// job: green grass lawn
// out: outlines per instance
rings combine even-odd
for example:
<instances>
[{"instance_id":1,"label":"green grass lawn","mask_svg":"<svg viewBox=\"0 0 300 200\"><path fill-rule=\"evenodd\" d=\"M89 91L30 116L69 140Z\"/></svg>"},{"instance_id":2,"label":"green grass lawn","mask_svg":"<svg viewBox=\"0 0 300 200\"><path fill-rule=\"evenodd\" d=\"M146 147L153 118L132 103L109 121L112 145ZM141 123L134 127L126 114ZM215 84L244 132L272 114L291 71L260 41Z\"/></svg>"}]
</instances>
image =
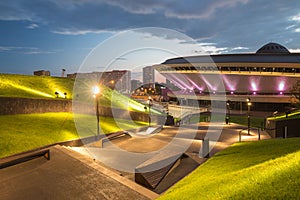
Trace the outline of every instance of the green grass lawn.
<instances>
[{"instance_id":1,"label":"green grass lawn","mask_svg":"<svg viewBox=\"0 0 300 200\"><path fill-rule=\"evenodd\" d=\"M15 97L38 98L56 98L55 92L59 93L60 98L64 98L63 93L67 92L67 98L72 98L74 79L56 77L42 76L19 75L15 74L0 74L0 96L11 97Z\"/></svg>"},{"instance_id":2,"label":"green grass lawn","mask_svg":"<svg viewBox=\"0 0 300 200\"><path fill-rule=\"evenodd\" d=\"M285 114L283 114L278 116L266 118L269 120L274 120L278 121L283 120L295 119L299 119L300 117L300 111L295 111L297 112L294 112L288 115L288 117L287 119Z\"/></svg>"},{"instance_id":3,"label":"green grass lawn","mask_svg":"<svg viewBox=\"0 0 300 200\"><path fill-rule=\"evenodd\" d=\"M44 98L57 99L55 92L58 92L59 99L65 98L64 93L67 92L67 99L73 99L73 87L75 83L75 80L70 78L53 77L47 76L18 75L16 74L0 74L0 97L11 97L34 98ZM100 105L108 107L113 107L125 110L129 110L139 112L145 112L144 105L122 94L103 85L101 89ZM76 80L75 93L77 100L94 104L94 99L92 96L92 88L95 84L94 85L95 80L85 79ZM151 113L159 115L163 113L154 109L151 109ZM149 110L147 108L147 113Z\"/></svg>"},{"instance_id":4,"label":"green grass lawn","mask_svg":"<svg viewBox=\"0 0 300 200\"><path fill-rule=\"evenodd\" d=\"M74 118L73 113L45 113L43 114L36 114L4 115L0 116L0 122L1 126L0 135L0 158L29 150L58 142L60 142L89 136L96 135L96 120L94 116L84 115L76 115L75 119L80 121L76 124L79 131L81 136L79 136L75 127ZM101 117L100 119L101 133L108 133L136 128L146 125L148 124L144 122L133 122L126 120ZM82 131L83 127L85 131Z\"/></svg>"},{"instance_id":5,"label":"green grass lawn","mask_svg":"<svg viewBox=\"0 0 300 200\"><path fill-rule=\"evenodd\" d=\"M160 200L171 199L252 199L299 199L300 195L299 184L300 186L300 138L292 138L288 139L277 139L249 142L237 143L226 149L218 153L213 157L171 188L163 195L159 198Z\"/></svg>"}]
</instances>

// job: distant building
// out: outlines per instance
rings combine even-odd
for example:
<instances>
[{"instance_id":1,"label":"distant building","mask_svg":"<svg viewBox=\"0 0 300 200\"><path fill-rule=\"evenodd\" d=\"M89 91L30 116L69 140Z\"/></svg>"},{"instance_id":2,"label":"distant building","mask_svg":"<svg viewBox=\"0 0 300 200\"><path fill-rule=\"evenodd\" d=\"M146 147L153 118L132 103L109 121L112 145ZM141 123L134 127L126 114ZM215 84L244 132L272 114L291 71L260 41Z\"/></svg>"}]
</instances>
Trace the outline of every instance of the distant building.
<instances>
[{"instance_id":1,"label":"distant building","mask_svg":"<svg viewBox=\"0 0 300 200\"><path fill-rule=\"evenodd\" d=\"M142 82L139 80L131 80L131 89L132 91L137 89L138 88L142 85Z\"/></svg>"},{"instance_id":2,"label":"distant building","mask_svg":"<svg viewBox=\"0 0 300 200\"><path fill-rule=\"evenodd\" d=\"M39 71L34 71L34 73L33 74L37 76L50 76L50 71L42 70L37 70Z\"/></svg>"},{"instance_id":3,"label":"distant building","mask_svg":"<svg viewBox=\"0 0 300 200\"><path fill-rule=\"evenodd\" d=\"M143 70L143 84L146 85L154 84L155 75L154 74L154 70L153 66L146 66L148 67L144 67Z\"/></svg>"},{"instance_id":4,"label":"distant building","mask_svg":"<svg viewBox=\"0 0 300 200\"><path fill-rule=\"evenodd\" d=\"M100 78L100 82L101 82L109 87L110 87L117 90L118 91L128 93L131 91L131 71L127 70L114 70L112 71L102 72L102 74Z\"/></svg>"}]
</instances>

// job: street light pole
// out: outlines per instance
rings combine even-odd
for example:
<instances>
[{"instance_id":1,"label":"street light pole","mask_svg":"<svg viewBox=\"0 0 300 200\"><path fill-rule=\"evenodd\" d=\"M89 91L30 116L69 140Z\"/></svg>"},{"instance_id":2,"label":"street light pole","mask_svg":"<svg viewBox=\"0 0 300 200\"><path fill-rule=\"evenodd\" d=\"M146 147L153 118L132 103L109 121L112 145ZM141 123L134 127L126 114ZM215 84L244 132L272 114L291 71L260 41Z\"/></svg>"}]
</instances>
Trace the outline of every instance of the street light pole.
<instances>
[{"instance_id":1,"label":"street light pole","mask_svg":"<svg viewBox=\"0 0 300 200\"><path fill-rule=\"evenodd\" d=\"M149 128L151 125L151 113L152 99L150 95L148 98L149 115Z\"/></svg>"},{"instance_id":2,"label":"street light pole","mask_svg":"<svg viewBox=\"0 0 300 200\"><path fill-rule=\"evenodd\" d=\"M227 113L228 115L226 117L226 124L229 124L230 126L230 116L231 118L230 113L230 102L232 101L229 100L228 99L226 104L227 106Z\"/></svg>"},{"instance_id":3,"label":"street light pole","mask_svg":"<svg viewBox=\"0 0 300 200\"><path fill-rule=\"evenodd\" d=\"M100 134L100 126L99 124L100 120L99 105L99 100L100 88L98 86L94 86L92 90L95 100L95 108L96 112L97 124L97 139L99 138Z\"/></svg>"},{"instance_id":4,"label":"street light pole","mask_svg":"<svg viewBox=\"0 0 300 200\"><path fill-rule=\"evenodd\" d=\"M250 110L251 104L252 106L251 100L252 99L248 98L245 100L247 101L248 111L247 115L248 125L248 135L250 135Z\"/></svg>"}]
</instances>

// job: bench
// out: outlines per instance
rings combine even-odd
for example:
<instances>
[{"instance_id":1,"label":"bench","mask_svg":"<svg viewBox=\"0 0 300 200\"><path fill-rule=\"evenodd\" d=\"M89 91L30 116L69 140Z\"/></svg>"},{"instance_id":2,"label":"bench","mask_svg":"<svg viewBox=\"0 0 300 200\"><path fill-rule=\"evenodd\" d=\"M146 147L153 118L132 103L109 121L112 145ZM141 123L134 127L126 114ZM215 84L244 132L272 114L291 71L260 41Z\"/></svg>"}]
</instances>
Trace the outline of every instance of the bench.
<instances>
[{"instance_id":1,"label":"bench","mask_svg":"<svg viewBox=\"0 0 300 200\"><path fill-rule=\"evenodd\" d=\"M100 146L102 149L105 142L113 140L119 138L123 136L127 135L131 136L130 135L127 131L120 131L118 132L113 133L109 134L108 134L100 140Z\"/></svg>"},{"instance_id":2,"label":"bench","mask_svg":"<svg viewBox=\"0 0 300 200\"><path fill-rule=\"evenodd\" d=\"M50 149L36 149L38 150L33 150L28 152L22 153L4 158L0 159L0 169L15 165L20 163L28 161L42 156L48 160L50 160Z\"/></svg>"}]
</instances>

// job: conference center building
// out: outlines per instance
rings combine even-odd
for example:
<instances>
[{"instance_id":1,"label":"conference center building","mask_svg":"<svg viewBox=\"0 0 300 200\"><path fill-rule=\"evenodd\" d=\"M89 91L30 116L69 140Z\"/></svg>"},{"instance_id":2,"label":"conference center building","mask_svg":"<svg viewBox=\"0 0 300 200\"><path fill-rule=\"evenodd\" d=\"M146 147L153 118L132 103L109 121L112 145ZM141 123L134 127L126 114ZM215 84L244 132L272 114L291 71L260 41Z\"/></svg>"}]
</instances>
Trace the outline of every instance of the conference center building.
<instances>
[{"instance_id":1,"label":"conference center building","mask_svg":"<svg viewBox=\"0 0 300 200\"><path fill-rule=\"evenodd\" d=\"M296 82L300 80L300 53L292 53L285 47L276 43L268 43L260 48L254 53L226 54L180 57L169 59L162 63L153 67L168 80L180 89L175 92L168 92L169 98L174 99L187 105L192 105L209 106L212 101L224 101L224 98L219 97L225 96L226 101L230 100L232 109L241 110L246 108L246 99L250 99L253 105L253 109L263 111L285 111L295 100L291 92L291 88Z\"/></svg>"}]
</instances>

